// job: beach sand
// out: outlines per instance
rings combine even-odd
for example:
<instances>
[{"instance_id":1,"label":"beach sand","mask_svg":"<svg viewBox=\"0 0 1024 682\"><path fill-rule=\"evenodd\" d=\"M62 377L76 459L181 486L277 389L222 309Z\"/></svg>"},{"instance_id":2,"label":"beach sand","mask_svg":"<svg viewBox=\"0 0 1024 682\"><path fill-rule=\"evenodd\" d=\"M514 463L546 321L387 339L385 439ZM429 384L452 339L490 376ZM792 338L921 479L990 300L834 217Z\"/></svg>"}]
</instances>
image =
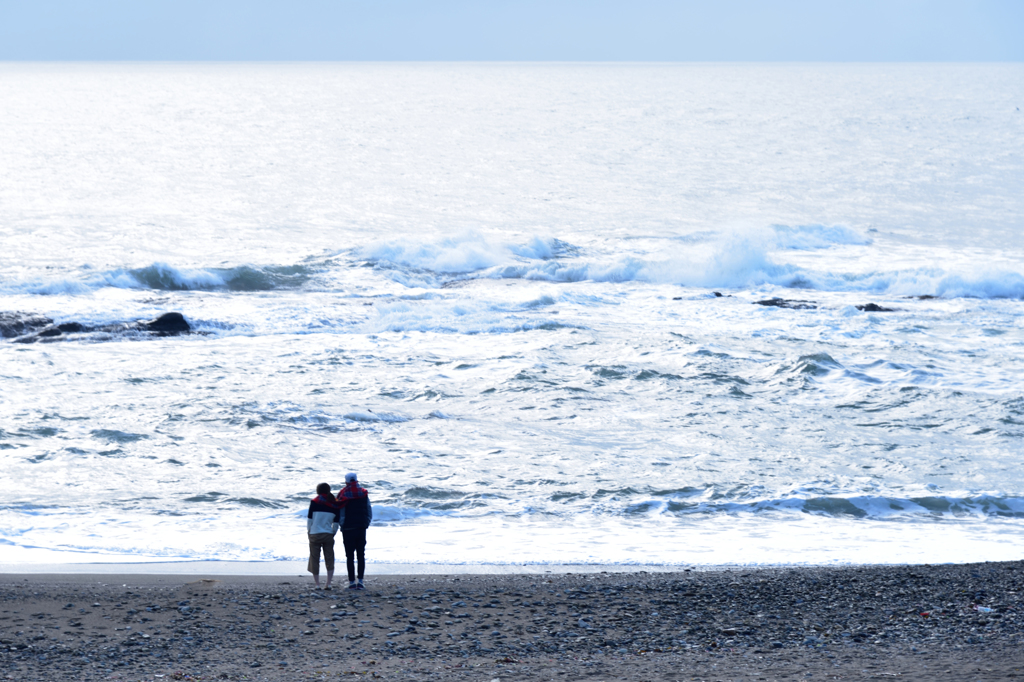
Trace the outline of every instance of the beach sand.
<instances>
[{"instance_id":1,"label":"beach sand","mask_svg":"<svg viewBox=\"0 0 1024 682\"><path fill-rule=\"evenodd\" d=\"M675 572L373 576L371 564L366 590L313 590L310 577L122 574L0 574L0 680L331 680L356 675L374 679L419 680L722 680L831 679L980 680L1024 677L1024 625L1019 598L1024 590L1024 562L952 565L690 570Z\"/></svg>"}]
</instances>

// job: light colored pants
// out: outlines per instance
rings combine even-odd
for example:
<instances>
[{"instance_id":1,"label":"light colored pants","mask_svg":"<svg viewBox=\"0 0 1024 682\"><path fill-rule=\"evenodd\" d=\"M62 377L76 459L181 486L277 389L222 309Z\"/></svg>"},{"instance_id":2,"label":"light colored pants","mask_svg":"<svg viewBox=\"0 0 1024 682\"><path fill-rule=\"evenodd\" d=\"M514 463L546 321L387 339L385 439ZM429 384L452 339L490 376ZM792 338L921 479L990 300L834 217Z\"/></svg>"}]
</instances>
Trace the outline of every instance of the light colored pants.
<instances>
[{"instance_id":1,"label":"light colored pants","mask_svg":"<svg viewBox=\"0 0 1024 682\"><path fill-rule=\"evenodd\" d=\"M325 566L328 571L333 571L335 566L334 545L334 535L329 533L321 533L317 534L308 534L309 542L310 556L307 568L308 572L314 575L319 575L319 568L321 548L323 552Z\"/></svg>"}]
</instances>

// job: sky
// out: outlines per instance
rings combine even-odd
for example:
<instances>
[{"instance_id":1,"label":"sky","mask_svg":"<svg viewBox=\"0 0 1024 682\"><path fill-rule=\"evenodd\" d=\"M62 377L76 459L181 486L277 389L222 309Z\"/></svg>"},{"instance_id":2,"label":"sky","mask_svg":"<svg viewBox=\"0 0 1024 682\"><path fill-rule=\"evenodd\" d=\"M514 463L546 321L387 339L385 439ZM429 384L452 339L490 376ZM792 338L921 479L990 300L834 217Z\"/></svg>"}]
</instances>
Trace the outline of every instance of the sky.
<instances>
[{"instance_id":1,"label":"sky","mask_svg":"<svg viewBox=\"0 0 1024 682\"><path fill-rule=\"evenodd\" d=\"M402 0L0 0L0 60L427 61L1024 61L1024 0Z\"/></svg>"}]
</instances>

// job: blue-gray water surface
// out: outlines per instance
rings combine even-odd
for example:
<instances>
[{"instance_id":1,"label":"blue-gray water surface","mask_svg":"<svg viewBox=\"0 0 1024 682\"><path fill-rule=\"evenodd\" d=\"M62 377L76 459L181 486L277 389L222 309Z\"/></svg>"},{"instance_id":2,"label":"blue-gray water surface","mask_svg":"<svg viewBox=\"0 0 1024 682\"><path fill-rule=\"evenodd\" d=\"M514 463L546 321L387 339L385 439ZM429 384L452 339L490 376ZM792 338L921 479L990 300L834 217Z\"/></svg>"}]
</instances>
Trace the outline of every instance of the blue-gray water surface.
<instances>
[{"instance_id":1,"label":"blue-gray water surface","mask_svg":"<svg viewBox=\"0 0 1024 682\"><path fill-rule=\"evenodd\" d=\"M6 562L292 559L304 553L305 508L316 484L356 470L374 499L371 559L396 562L793 563L956 561L1017 558L1024 529L1024 239L1024 65L684 65L404 64L206 65L4 64L0 70L0 312L9 313L0 351L0 537ZM169 312L182 312L193 334L161 337L129 326ZM10 323L32 313L66 326L59 335L32 337Z\"/></svg>"}]
</instances>

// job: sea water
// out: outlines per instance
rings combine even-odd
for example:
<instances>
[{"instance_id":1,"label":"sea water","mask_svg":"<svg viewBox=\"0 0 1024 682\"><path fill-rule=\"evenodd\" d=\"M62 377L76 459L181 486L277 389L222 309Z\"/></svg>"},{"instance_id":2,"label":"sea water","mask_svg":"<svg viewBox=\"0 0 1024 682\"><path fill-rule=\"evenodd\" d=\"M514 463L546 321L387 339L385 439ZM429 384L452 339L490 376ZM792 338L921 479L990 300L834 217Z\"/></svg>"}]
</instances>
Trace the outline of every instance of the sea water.
<instances>
[{"instance_id":1,"label":"sea water","mask_svg":"<svg viewBox=\"0 0 1024 682\"><path fill-rule=\"evenodd\" d=\"M316 484L357 472L373 503L370 561L468 563L782 564L1017 559L1024 536L1024 72L1023 65L412 64L2 64L0 79L0 308L98 327L181 311L195 333L159 339L135 332L69 333L28 343L0 339L0 553L6 562L285 560L305 555L305 511ZM784 308L757 304L773 298L802 302Z\"/></svg>"}]
</instances>

